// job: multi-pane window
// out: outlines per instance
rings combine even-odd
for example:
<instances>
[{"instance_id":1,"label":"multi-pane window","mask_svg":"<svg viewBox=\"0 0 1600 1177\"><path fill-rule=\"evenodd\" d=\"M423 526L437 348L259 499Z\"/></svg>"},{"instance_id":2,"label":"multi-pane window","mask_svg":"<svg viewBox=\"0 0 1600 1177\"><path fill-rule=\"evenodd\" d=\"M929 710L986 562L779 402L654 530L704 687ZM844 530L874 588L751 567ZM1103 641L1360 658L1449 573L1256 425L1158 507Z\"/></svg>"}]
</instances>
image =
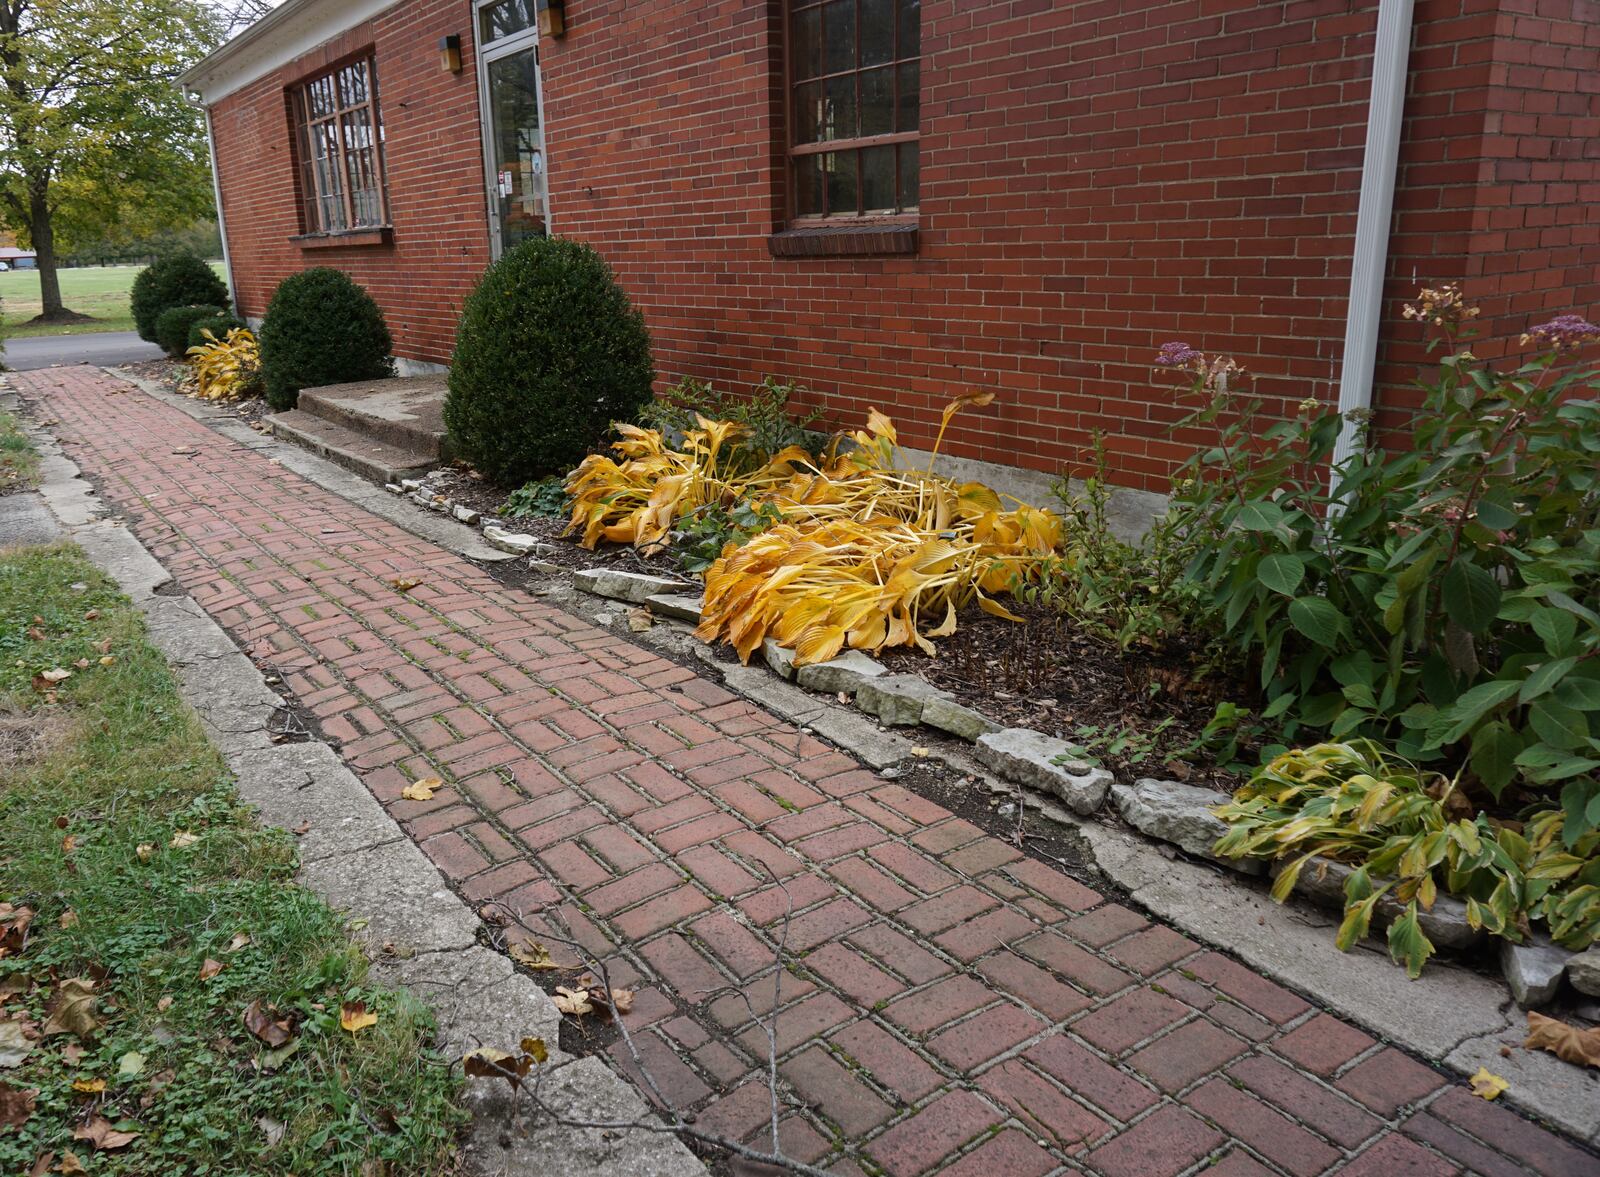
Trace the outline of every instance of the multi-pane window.
<instances>
[{"instance_id":1,"label":"multi-pane window","mask_svg":"<svg viewBox=\"0 0 1600 1177\"><path fill-rule=\"evenodd\" d=\"M802 218L893 214L918 208L918 154L920 57L920 1L914 0L788 0L790 151L794 214Z\"/></svg>"},{"instance_id":2,"label":"multi-pane window","mask_svg":"<svg viewBox=\"0 0 1600 1177\"><path fill-rule=\"evenodd\" d=\"M301 165L305 233L337 233L386 224L383 130L378 108L373 60L363 58L307 82L295 91L296 115L300 130Z\"/></svg>"}]
</instances>

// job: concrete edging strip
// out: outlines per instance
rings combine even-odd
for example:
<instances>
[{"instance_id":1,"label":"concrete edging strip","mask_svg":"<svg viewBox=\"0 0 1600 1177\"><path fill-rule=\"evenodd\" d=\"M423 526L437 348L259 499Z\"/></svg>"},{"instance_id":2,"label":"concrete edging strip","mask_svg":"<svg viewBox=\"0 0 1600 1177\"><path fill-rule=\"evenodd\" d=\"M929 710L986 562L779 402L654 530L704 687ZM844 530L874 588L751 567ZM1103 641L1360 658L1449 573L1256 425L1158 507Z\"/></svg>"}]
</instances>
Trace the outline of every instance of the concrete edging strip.
<instances>
[{"instance_id":1,"label":"concrete edging strip","mask_svg":"<svg viewBox=\"0 0 1600 1177\"><path fill-rule=\"evenodd\" d=\"M543 1037L551 1049L550 1072L540 1092L543 1103L574 1119L630 1123L655 1117L638 1091L597 1057L576 1059L557 1050L560 1016L550 997L503 955L478 944L481 921L331 748L320 742L274 744L267 721L283 701L233 640L189 597L157 592L173 581L165 569L104 506L48 432L24 422L40 453L40 493L72 541L124 591L145 616L150 641L166 656L182 691L236 777L239 794L267 824L307 831L299 837L300 882L352 917L370 953L374 979L409 989L436 1011L442 1050L456 1057L480 1045L508 1049L525 1036ZM671 1132L643 1128L624 1131L573 1128L518 1113L508 1086L497 1081L470 1080L465 1098L474 1122L462 1145L462 1157L473 1174L560 1173L574 1177L696 1177L707 1170Z\"/></svg>"}]
</instances>

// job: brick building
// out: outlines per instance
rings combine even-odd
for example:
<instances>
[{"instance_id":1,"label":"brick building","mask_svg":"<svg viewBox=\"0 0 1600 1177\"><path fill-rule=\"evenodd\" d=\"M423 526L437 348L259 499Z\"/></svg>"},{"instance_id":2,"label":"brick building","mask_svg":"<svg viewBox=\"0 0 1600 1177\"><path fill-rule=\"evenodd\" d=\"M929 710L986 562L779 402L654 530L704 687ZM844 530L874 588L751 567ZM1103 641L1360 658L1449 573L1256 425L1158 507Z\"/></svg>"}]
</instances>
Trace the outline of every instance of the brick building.
<instances>
[{"instance_id":1,"label":"brick building","mask_svg":"<svg viewBox=\"0 0 1600 1177\"><path fill-rule=\"evenodd\" d=\"M870 403L891 411L910 445L927 444L952 389L996 388L996 404L962 419L948 448L966 458L1056 473L1102 431L1121 483L1158 490L1191 446L1171 428L1185 408L1148 363L1161 342L1175 338L1243 360L1266 398L1364 403L1399 414L1419 349L1394 312L1419 282L1463 281L1483 309L1490 356L1551 313L1600 311L1600 0L1303 0L710 0L697 4L639 0L290 0L184 77L209 113L232 281L242 310L257 316L283 276L315 263L342 267L378 297L406 361L447 364L461 301L503 244L546 229L592 243L609 261L649 322L663 381L689 374L740 387L773 372L805 382L837 421L855 423Z\"/></svg>"}]
</instances>

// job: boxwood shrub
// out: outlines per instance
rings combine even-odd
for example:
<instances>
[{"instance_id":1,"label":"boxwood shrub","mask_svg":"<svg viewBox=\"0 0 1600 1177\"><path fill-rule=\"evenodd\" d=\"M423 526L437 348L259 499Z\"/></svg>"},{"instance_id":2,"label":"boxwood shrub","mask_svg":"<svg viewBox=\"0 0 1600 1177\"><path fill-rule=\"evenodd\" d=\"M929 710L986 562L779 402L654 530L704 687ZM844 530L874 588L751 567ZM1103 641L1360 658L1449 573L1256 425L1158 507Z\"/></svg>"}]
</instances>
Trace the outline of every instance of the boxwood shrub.
<instances>
[{"instance_id":1,"label":"boxwood shrub","mask_svg":"<svg viewBox=\"0 0 1600 1177\"><path fill-rule=\"evenodd\" d=\"M248 327L247 322L234 314L217 308L216 313L208 317L198 318L191 324L187 340L187 347L191 348L205 345L214 341L206 338L204 332L209 331L214 340L221 341L225 339L230 330Z\"/></svg>"},{"instance_id":2,"label":"boxwood shrub","mask_svg":"<svg viewBox=\"0 0 1600 1177\"><path fill-rule=\"evenodd\" d=\"M227 288L210 264L192 252L177 252L160 257L136 276L131 289L131 310L139 337L153 343L161 343L156 332L158 317L169 308L202 305L226 309L230 304Z\"/></svg>"},{"instance_id":3,"label":"boxwood shrub","mask_svg":"<svg viewBox=\"0 0 1600 1177\"><path fill-rule=\"evenodd\" d=\"M319 266L288 277L275 290L259 330L259 343L267 400L278 411L295 408L301 389L393 376L392 339L379 306L366 291L341 270Z\"/></svg>"},{"instance_id":4,"label":"boxwood shrub","mask_svg":"<svg viewBox=\"0 0 1600 1177\"><path fill-rule=\"evenodd\" d=\"M603 259L589 246L559 238L527 240L509 251L491 267L465 305L450 373L443 418L459 454L497 484L512 487L572 467L601 440L613 421L633 419L650 400L654 374L644 317L632 306Z\"/></svg>"},{"instance_id":5,"label":"boxwood shrub","mask_svg":"<svg viewBox=\"0 0 1600 1177\"><path fill-rule=\"evenodd\" d=\"M228 313L216 305L187 305L168 308L157 317L155 331L155 341L172 359L185 357L192 326L198 321L213 320Z\"/></svg>"}]
</instances>

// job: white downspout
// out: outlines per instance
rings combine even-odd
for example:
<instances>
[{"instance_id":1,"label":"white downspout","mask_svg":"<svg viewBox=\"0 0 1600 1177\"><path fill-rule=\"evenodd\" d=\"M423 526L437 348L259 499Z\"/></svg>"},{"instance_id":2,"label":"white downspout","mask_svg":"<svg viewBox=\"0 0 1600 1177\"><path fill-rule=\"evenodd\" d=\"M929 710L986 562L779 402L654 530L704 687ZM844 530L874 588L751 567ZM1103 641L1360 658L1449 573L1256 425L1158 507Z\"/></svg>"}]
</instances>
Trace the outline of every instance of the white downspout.
<instances>
[{"instance_id":1,"label":"white downspout","mask_svg":"<svg viewBox=\"0 0 1600 1177\"><path fill-rule=\"evenodd\" d=\"M225 222L212 119L209 106L203 106L209 159L213 179L214 197L226 279L233 313L244 318L239 308L238 294L230 258L227 230ZM198 99L203 103L203 96L196 94L190 96L191 101Z\"/></svg>"},{"instance_id":2,"label":"white downspout","mask_svg":"<svg viewBox=\"0 0 1600 1177\"><path fill-rule=\"evenodd\" d=\"M1413 20L1413 0L1379 0L1373 67L1345 335L1341 363L1338 405L1340 414L1371 407L1398 158ZM1335 470L1357 450L1358 426L1346 419L1335 445L1331 463Z\"/></svg>"}]
</instances>

